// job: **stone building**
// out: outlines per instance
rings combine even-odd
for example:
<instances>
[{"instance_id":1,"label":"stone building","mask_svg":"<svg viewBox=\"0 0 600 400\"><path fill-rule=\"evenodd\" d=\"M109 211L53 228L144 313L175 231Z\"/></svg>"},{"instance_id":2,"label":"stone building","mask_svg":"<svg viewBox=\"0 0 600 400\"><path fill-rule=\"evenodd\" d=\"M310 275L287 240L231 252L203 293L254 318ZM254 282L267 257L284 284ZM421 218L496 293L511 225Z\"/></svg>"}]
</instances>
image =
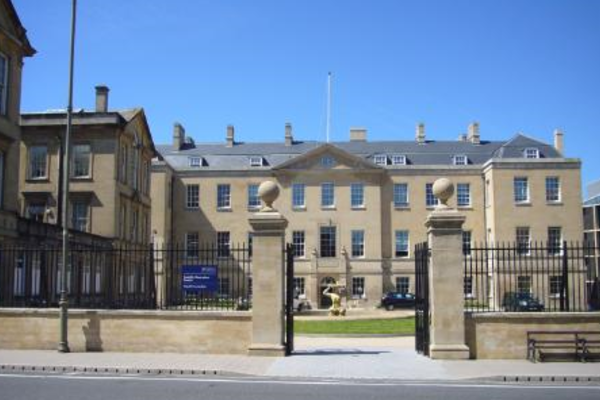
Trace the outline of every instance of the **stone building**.
<instances>
[{"instance_id":1,"label":"stone building","mask_svg":"<svg viewBox=\"0 0 600 400\"><path fill-rule=\"evenodd\" d=\"M366 129L351 129L349 141L329 143L294 140L291 124L286 124L283 142L267 143L248 143L236 140L233 126L227 127L225 143L197 144L179 124L175 125L172 144L157 147L160 154L153 167L153 190L162 197L161 202L170 206L166 222L164 207L153 207L152 226L157 240L177 242L192 250L202 243L216 243L217 249L225 255L233 243L252 242L248 219L260 206L256 188L264 180L274 180L281 186L281 194L274 206L289 220L286 241L293 244L295 254L296 289L316 307L327 307L329 302L321 294L327 283L334 281L345 285L350 306L372 306L378 304L383 293L393 290L410 292L414 290L414 245L426 240L425 218L437 201L432 193L432 184L438 177L447 177L455 183L457 194L450 203L466 215L464 245L466 253L474 241L518 241L523 247L535 240L560 244L562 240L582 240L580 161L563 156L563 133L556 131L554 146L521 134L504 141L481 141L478 124L474 123L455 141L436 141L426 139L424 124L417 125L415 139L410 141L368 141Z\"/></svg>"},{"instance_id":2,"label":"stone building","mask_svg":"<svg viewBox=\"0 0 600 400\"><path fill-rule=\"evenodd\" d=\"M22 70L24 58L33 56L35 51L29 42L24 28L10 0L0 0L0 7L0 238L15 237L17 233L17 220L19 212L18 200L19 194L18 168L20 155L19 144L21 136L19 124Z\"/></svg>"},{"instance_id":3,"label":"stone building","mask_svg":"<svg viewBox=\"0 0 600 400\"><path fill-rule=\"evenodd\" d=\"M592 279L600 277L600 181L596 181L588 186L588 197L583 204L584 232L584 241L591 247L588 255L589 257L590 269L590 279Z\"/></svg>"},{"instance_id":4,"label":"stone building","mask_svg":"<svg viewBox=\"0 0 600 400\"><path fill-rule=\"evenodd\" d=\"M140 108L109 111L108 104L109 89L105 86L96 86L96 107L92 111L74 110L73 121L70 175L70 228L108 238L120 243L148 244L150 240L150 217L151 213L150 178L151 161L155 154L155 149L144 111ZM61 221L60 208L62 192L61 176L62 164L61 159L63 137L66 131L66 110L51 110L44 112L23 113L21 117L22 135L20 168L20 212L25 218L58 225Z\"/></svg>"}]
</instances>

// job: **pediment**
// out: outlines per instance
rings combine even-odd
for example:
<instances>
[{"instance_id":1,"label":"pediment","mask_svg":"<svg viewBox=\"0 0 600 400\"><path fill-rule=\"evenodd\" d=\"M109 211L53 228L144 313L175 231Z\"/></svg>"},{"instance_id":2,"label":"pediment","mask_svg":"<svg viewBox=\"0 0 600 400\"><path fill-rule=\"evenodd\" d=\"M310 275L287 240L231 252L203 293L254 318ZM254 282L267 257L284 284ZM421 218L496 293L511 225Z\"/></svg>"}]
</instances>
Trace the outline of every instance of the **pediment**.
<instances>
[{"instance_id":1,"label":"pediment","mask_svg":"<svg viewBox=\"0 0 600 400\"><path fill-rule=\"evenodd\" d=\"M306 153L302 154L274 167L275 170L294 170L313 171L317 172L324 171L363 170L381 170L382 168L369 161L355 155L347 152L331 144L325 144Z\"/></svg>"}]
</instances>

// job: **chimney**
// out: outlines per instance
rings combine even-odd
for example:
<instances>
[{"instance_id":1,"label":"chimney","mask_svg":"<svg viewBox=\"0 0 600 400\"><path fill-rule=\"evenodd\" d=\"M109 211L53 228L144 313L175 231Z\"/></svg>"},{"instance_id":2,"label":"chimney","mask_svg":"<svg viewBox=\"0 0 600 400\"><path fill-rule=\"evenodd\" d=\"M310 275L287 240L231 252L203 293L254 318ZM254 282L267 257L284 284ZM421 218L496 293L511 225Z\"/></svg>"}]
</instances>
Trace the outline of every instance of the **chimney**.
<instances>
[{"instance_id":1,"label":"chimney","mask_svg":"<svg viewBox=\"0 0 600 400\"><path fill-rule=\"evenodd\" d=\"M467 137L468 141L474 144L480 144L480 139L479 124L478 122L474 122L469 125L468 129L468 133Z\"/></svg>"},{"instance_id":2,"label":"chimney","mask_svg":"<svg viewBox=\"0 0 600 400\"><path fill-rule=\"evenodd\" d=\"M367 138L367 130L364 128L350 128L350 141L353 142L366 142Z\"/></svg>"},{"instance_id":3,"label":"chimney","mask_svg":"<svg viewBox=\"0 0 600 400\"><path fill-rule=\"evenodd\" d=\"M95 87L96 93L96 104L95 111L104 113L108 111L108 98L109 88L104 85L99 85Z\"/></svg>"},{"instance_id":4,"label":"chimney","mask_svg":"<svg viewBox=\"0 0 600 400\"><path fill-rule=\"evenodd\" d=\"M425 126L424 123L419 123L416 128L416 140L418 144L425 144L426 140L425 130Z\"/></svg>"},{"instance_id":5,"label":"chimney","mask_svg":"<svg viewBox=\"0 0 600 400\"><path fill-rule=\"evenodd\" d=\"M286 123L285 126L285 146L292 146L293 142L292 127L291 123Z\"/></svg>"},{"instance_id":6,"label":"chimney","mask_svg":"<svg viewBox=\"0 0 600 400\"><path fill-rule=\"evenodd\" d=\"M563 132L559 129L554 130L554 145L555 149L559 152L561 156L564 156L564 136Z\"/></svg>"},{"instance_id":7,"label":"chimney","mask_svg":"<svg viewBox=\"0 0 600 400\"><path fill-rule=\"evenodd\" d=\"M233 125L229 125L227 126L226 143L226 147L233 147L234 145L234 127Z\"/></svg>"},{"instance_id":8,"label":"chimney","mask_svg":"<svg viewBox=\"0 0 600 400\"><path fill-rule=\"evenodd\" d=\"M180 123L176 122L175 124L174 122L173 133L173 146L175 150L180 150L185 140L185 130L184 128Z\"/></svg>"}]
</instances>

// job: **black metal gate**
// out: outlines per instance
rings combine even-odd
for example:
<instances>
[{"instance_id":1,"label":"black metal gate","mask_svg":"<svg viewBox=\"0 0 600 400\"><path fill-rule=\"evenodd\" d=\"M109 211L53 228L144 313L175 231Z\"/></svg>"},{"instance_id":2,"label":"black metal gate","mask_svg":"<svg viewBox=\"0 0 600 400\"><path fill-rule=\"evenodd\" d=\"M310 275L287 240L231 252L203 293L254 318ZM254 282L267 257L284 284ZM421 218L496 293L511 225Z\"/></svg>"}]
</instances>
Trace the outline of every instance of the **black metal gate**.
<instances>
[{"instance_id":1,"label":"black metal gate","mask_svg":"<svg viewBox=\"0 0 600 400\"><path fill-rule=\"evenodd\" d=\"M291 355L294 350L294 299L295 295L294 290L294 257L292 244L287 244L285 250L285 314L285 351L287 356Z\"/></svg>"},{"instance_id":2,"label":"black metal gate","mask_svg":"<svg viewBox=\"0 0 600 400\"><path fill-rule=\"evenodd\" d=\"M429 330L430 326L429 315L429 276L428 272L429 258L429 253L428 242L415 245L415 295L416 299L415 314L415 348L418 353L429 356Z\"/></svg>"}]
</instances>

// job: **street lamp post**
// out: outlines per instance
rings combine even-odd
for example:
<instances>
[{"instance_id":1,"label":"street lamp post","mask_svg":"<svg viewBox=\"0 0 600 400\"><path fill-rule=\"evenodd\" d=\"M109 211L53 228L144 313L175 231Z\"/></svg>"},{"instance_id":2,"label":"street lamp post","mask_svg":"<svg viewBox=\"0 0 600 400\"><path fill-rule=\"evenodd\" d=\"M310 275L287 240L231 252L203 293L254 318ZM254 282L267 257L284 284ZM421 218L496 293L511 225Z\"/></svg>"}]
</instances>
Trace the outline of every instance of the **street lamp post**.
<instances>
[{"instance_id":1,"label":"street lamp post","mask_svg":"<svg viewBox=\"0 0 600 400\"><path fill-rule=\"evenodd\" d=\"M62 236L62 258L60 288L60 298L59 302L60 312L60 338L58 351L62 353L67 353L70 351L68 341L68 315L67 272L69 261L69 239L68 216L68 209L70 174L70 155L73 102L73 88L74 56L77 0L72 0L71 32L68 99L66 129L64 141L63 171L62 182Z\"/></svg>"}]
</instances>

